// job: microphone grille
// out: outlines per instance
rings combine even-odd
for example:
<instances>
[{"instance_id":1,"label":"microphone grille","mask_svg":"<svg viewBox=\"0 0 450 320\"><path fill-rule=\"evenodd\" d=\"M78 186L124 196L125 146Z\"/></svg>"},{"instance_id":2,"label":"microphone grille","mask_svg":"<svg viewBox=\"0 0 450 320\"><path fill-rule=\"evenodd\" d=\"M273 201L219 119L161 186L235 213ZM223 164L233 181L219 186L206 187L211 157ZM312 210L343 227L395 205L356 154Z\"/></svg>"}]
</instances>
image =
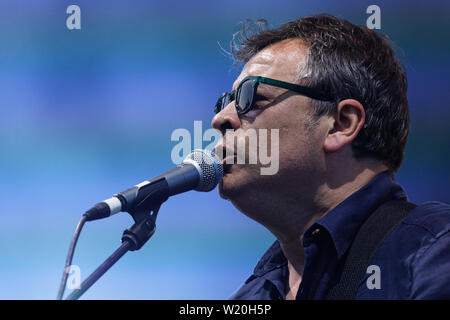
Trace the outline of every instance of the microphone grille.
<instances>
[{"instance_id":1,"label":"microphone grille","mask_svg":"<svg viewBox=\"0 0 450 320\"><path fill-rule=\"evenodd\" d=\"M210 191L215 188L223 176L223 166L218 156L213 152L205 150L197 149L193 151L184 159L183 163L189 163L194 165L197 169L199 171L200 179L198 186L194 189L197 191Z\"/></svg>"}]
</instances>

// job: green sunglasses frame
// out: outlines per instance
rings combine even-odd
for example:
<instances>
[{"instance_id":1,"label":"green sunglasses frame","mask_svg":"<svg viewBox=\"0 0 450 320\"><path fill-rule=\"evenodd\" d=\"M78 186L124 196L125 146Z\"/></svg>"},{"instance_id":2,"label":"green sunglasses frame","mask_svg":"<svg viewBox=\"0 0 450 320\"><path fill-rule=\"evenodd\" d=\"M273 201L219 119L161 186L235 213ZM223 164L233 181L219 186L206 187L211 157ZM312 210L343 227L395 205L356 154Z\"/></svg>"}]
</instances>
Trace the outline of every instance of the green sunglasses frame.
<instances>
[{"instance_id":1,"label":"green sunglasses frame","mask_svg":"<svg viewBox=\"0 0 450 320\"><path fill-rule=\"evenodd\" d=\"M335 101L335 99L330 95L324 93L314 88L299 85L274 79L264 77L260 76L246 76L240 83L236 89L229 93L227 92L223 93L219 98L215 106L214 110L215 114L219 113L225 106L223 105L223 101L228 95L229 99L229 103L234 100L236 101L235 105L237 113L240 115L244 114L250 111L253 107L253 101L259 85L261 83L290 90L298 93L305 96L316 100L325 101ZM246 108L242 108L238 104L242 87L246 81L252 81L252 87L253 91L251 100Z\"/></svg>"}]
</instances>

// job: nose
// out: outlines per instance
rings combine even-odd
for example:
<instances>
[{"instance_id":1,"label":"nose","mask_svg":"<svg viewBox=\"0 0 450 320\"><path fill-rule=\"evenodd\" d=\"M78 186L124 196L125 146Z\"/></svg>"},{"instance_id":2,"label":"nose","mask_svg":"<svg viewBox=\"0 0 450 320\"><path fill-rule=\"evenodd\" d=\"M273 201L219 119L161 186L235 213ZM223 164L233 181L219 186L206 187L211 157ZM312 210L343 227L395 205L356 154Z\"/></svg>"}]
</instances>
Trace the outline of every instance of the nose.
<instances>
[{"instance_id":1,"label":"nose","mask_svg":"<svg viewBox=\"0 0 450 320\"><path fill-rule=\"evenodd\" d=\"M241 122L236 110L235 103L236 102L232 101L223 109L217 114L213 118L211 123L212 127L220 131L224 136L227 129L231 129L236 130L240 128Z\"/></svg>"}]
</instances>

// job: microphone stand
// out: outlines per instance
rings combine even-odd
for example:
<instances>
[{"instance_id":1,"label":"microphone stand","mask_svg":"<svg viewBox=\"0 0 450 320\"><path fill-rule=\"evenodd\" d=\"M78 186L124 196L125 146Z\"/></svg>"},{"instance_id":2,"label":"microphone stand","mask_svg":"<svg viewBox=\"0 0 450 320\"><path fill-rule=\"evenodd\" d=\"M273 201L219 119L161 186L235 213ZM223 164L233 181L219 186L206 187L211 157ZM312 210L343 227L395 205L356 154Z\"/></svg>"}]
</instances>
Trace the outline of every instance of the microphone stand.
<instances>
[{"instance_id":1,"label":"microphone stand","mask_svg":"<svg viewBox=\"0 0 450 320\"><path fill-rule=\"evenodd\" d=\"M87 278L82 283L79 289L74 290L65 300L76 300L82 296L95 282L115 264L123 255L129 251L135 251L140 249L152 236L155 232L156 228L156 220L158 212L163 201L152 206L155 208L151 210L151 214L148 214L148 210L143 210L138 207L136 210L128 211L132 216L135 222L132 226L124 231L122 237L122 245L112 254ZM148 205L148 201L144 201L143 206Z\"/></svg>"}]
</instances>

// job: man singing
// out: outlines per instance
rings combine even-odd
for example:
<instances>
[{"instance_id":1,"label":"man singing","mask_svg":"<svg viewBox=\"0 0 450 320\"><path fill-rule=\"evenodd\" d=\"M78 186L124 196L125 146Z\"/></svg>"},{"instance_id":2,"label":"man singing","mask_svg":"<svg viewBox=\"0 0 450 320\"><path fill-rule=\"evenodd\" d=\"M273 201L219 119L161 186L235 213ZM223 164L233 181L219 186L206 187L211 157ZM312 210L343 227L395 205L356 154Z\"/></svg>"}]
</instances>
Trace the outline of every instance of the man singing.
<instances>
[{"instance_id":1,"label":"man singing","mask_svg":"<svg viewBox=\"0 0 450 320\"><path fill-rule=\"evenodd\" d=\"M236 163L234 156L224 158L225 174L219 186L219 193L244 214L265 226L277 239L257 264L253 273L230 299L450 299L450 206L437 202L428 202L418 206L407 202L406 193L395 180L394 175L401 165L409 128L406 73L395 55L387 38L371 30L328 15L317 15L289 22L274 30L263 29L233 45L233 57L246 64L230 92L219 97L212 124L223 136L215 151L230 151L231 139L238 139L249 130L278 129L279 168L276 174L261 174L261 164Z\"/></svg>"}]
</instances>

